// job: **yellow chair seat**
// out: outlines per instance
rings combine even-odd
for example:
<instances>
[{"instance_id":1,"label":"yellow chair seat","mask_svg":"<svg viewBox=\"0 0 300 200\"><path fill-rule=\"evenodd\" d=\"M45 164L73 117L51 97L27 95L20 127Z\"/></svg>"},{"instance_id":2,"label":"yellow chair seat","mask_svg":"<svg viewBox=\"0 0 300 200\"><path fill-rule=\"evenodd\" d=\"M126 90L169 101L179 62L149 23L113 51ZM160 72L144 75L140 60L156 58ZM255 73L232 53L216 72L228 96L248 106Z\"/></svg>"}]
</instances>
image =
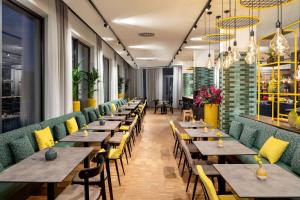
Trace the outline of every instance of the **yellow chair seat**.
<instances>
[{"instance_id":1,"label":"yellow chair seat","mask_svg":"<svg viewBox=\"0 0 300 200\"><path fill-rule=\"evenodd\" d=\"M111 149L110 150L108 157L110 159L118 159L120 157L121 153L121 151L119 149L113 148ZM99 150L99 153L102 153L106 151L106 150L102 148L102 149Z\"/></svg>"},{"instance_id":2,"label":"yellow chair seat","mask_svg":"<svg viewBox=\"0 0 300 200\"><path fill-rule=\"evenodd\" d=\"M128 131L129 130L129 126L127 125L122 125L119 129L119 130L124 131Z\"/></svg>"},{"instance_id":3,"label":"yellow chair seat","mask_svg":"<svg viewBox=\"0 0 300 200\"><path fill-rule=\"evenodd\" d=\"M232 195L218 195L219 200L247 200L247 198L240 198L236 196Z\"/></svg>"},{"instance_id":4,"label":"yellow chair seat","mask_svg":"<svg viewBox=\"0 0 300 200\"><path fill-rule=\"evenodd\" d=\"M181 139L186 140L191 140L192 138L186 133L182 133L180 134L181 138Z\"/></svg>"}]
</instances>

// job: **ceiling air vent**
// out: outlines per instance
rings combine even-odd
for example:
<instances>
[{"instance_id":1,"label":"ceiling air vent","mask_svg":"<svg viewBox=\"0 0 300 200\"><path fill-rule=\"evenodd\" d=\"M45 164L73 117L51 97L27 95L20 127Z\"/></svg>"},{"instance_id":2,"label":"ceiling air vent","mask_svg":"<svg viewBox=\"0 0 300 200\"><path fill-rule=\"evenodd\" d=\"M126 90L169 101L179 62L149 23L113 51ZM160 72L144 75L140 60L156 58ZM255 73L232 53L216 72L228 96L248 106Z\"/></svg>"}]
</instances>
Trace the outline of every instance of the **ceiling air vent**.
<instances>
[{"instance_id":1,"label":"ceiling air vent","mask_svg":"<svg viewBox=\"0 0 300 200\"><path fill-rule=\"evenodd\" d=\"M143 33L138 33L139 36L144 37L154 37L155 35L155 33L149 32L141 32Z\"/></svg>"}]
</instances>

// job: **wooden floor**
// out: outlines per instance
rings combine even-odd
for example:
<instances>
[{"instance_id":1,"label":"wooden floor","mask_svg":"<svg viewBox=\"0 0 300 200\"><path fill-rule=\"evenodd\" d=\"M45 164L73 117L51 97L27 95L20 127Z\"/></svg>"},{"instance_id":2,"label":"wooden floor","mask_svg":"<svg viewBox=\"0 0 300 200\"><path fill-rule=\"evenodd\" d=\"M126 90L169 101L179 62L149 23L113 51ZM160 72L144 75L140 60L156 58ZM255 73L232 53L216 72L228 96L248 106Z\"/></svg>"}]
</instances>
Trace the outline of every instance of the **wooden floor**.
<instances>
[{"instance_id":1,"label":"wooden floor","mask_svg":"<svg viewBox=\"0 0 300 200\"><path fill-rule=\"evenodd\" d=\"M191 184L188 192L185 191L188 173L186 172L183 178L179 175L177 163L172 153L172 149L174 144L174 140L168 122L170 119L177 120L180 116L180 112L178 111L173 114L168 113L167 115L155 114L149 109L144 119L142 130L133 149L133 153L132 158L129 159L129 165L125 164L125 176L121 173L121 187L118 184L115 168L113 163L111 163L112 178L114 194L116 200L175 200L182 200L191 199L193 186L193 183ZM198 196L201 192L200 186L198 183L197 199L204 199L202 195ZM38 199L46 199L38 194L36 196L32 196L29 200ZM71 177L59 186L60 188L65 186L70 183ZM45 187L42 193L45 194ZM126 163L124 158L124 163Z\"/></svg>"}]
</instances>

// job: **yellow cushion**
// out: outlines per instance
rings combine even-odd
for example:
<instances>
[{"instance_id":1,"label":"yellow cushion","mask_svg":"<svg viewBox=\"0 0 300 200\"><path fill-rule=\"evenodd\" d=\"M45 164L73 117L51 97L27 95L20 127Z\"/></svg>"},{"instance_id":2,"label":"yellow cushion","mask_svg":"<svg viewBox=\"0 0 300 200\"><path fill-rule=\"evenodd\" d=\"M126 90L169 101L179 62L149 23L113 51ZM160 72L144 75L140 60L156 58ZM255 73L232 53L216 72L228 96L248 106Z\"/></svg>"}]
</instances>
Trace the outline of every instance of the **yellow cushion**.
<instances>
[{"instance_id":1,"label":"yellow cushion","mask_svg":"<svg viewBox=\"0 0 300 200\"><path fill-rule=\"evenodd\" d=\"M113 102L111 105L111 110L113 113L116 112L116 106Z\"/></svg>"},{"instance_id":2,"label":"yellow cushion","mask_svg":"<svg viewBox=\"0 0 300 200\"><path fill-rule=\"evenodd\" d=\"M36 130L35 133L35 137L40 151L41 150L54 146L54 140L49 127L47 127L41 130Z\"/></svg>"},{"instance_id":3,"label":"yellow cushion","mask_svg":"<svg viewBox=\"0 0 300 200\"><path fill-rule=\"evenodd\" d=\"M71 118L66 121L66 123L67 129L70 135L71 134L72 134L78 131L79 130L78 127L77 123L74 117Z\"/></svg>"},{"instance_id":4,"label":"yellow cushion","mask_svg":"<svg viewBox=\"0 0 300 200\"><path fill-rule=\"evenodd\" d=\"M191 140L192 138L186 133L182 133L180 134L181 138L181 139L186 140Z\"/></svg>"},{"instance_id":5,"label":"yellow cushion","mask_svg":"<svg viewBox=\"0 0 300 200\"><path fill-rule=\"evenodd\" d=\"M219 199L213 184L211 180L207 177L201 165L197 165L197 170L200 178L206 190L210 200L219 200Z\"/></svg>"},{"instance_id":6,"label":"yellow cushion","mask_svg":"<svg viewBox=\"0 0 300 200\"><path fill-rule=\"evenodd\" d=\"M234 195L218 195L219 200L247 200L247 198L239 198L238 196Z\"/></svg>"},{"instance_id":7,"label":"yellow cushion","mask_svg":"<svg viewBox=\"0 0 300 200\"><path fill-rule=\"evenodd\" d=\"M122 125L119 129L119 130L124 131L128 131L129 130L129 126L127 125Z\"/></svg>"},{"instance_id":8,"label":"yellow cushion","mask_svg":"<svg viewBox=\"0 0 300 200\"><path fill-rule=\"evenodd\" d=\"M289 142L284 141L279 139L277 139L272 136L266 141L260 150L259 153L261 156L269 160L270 163L273 164L277 162L280 158L284 152L287 147L289 143Z\"/></svg>"}]
</instances>

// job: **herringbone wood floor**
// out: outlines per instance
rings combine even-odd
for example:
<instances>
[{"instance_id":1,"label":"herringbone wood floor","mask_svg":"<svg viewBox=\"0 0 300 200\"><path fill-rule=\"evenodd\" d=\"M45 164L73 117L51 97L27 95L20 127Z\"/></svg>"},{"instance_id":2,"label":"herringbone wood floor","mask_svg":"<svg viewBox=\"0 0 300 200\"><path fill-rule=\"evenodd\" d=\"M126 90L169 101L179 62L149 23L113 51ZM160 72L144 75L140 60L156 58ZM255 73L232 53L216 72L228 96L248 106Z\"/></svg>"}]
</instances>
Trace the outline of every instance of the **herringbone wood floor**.
<instances>
[{"instance_id":1,"label":"herringbone wood floor","mask_svg":"<svg viewBox=\"0 0 300 200\"><path fill-rule=\"evenodd\" d=\"M175 111L173 115L169 113L167 115L155 114L154 115L153 110L149 109L144 119L141 135L138 136L137 141L134 147L132 156L129 160L129 165L125 164L125 176L121 172L121 187L118 184L115 168L113 163L111 163L112 179L115 200L182 200L191 199L193 186L192 182L187 193L185 190L188 173L186 172L183 178L179 174L177 162L172 153L172 149L174 144L174 140L168 122L171 119L176 120L180 118L180 111ZM29 198L30 200L41 199L46 199L46 189L44 186L41 191L37 191L35 195ZM58 192L68 185L72 179L72 173L64 182L58 185ZM201 188L198 183L197 199L203 199ZM77 170L83 167L81 164ZM107 197L109 192L107 188ZM124 158L124 163L126 163Z\"/></svg>"}]
</instances>

